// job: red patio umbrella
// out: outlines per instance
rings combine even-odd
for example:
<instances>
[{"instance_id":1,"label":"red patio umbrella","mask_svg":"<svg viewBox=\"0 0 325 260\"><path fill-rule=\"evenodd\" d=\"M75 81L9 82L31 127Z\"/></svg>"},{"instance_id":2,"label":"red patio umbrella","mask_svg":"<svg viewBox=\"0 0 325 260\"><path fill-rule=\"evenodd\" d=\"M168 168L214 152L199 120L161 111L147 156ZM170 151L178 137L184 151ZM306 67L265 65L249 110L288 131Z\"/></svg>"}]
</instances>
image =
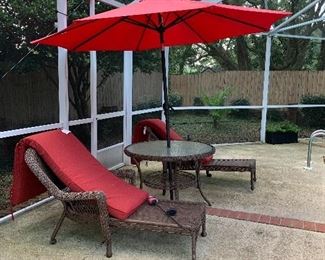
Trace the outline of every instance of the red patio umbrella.
<instances>
[{"instance_id":1,"label":"red patio umbrella","mask_svg":"<svg viewBox=\"0 0 325 260\"><path fill-rule=\"evenodd\" d=\"M76 20L67 28L59 32L32 42L42 44L62 47L72 51L116 51L131 50L135 51L161 48L164 96L165 100L163 105L166 118L167 146L170 147L169 112L170 107L167 92L165 57L163 47L168 46L186 45L197 43L210 43L221 39L253 33L268 31L274 22L289 15L290 12L274 11L220 4L187 0L144 0L137 3L131 4L92 16Z\"/></svg>"}]
</instances>

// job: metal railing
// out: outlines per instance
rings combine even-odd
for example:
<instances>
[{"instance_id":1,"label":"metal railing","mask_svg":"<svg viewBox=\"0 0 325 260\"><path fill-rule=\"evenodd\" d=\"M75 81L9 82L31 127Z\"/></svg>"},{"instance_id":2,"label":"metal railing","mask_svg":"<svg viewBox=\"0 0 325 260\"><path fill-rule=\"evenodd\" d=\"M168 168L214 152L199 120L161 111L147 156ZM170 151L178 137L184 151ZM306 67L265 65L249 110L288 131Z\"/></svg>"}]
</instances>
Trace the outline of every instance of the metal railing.
<instances>
[{"instance_id":1,"label":"metal railing","mask_svg":"<svg viewBox=\"0 0 325 260\"><path fill-rule=\"evenodd\" d=\"M310 171L312 169L311 164L312 145L314 138L320 136L325 136L325 130L321 129L314 131L311 135L309 141L308 147L307 160L307 167L306 165L305 169L309 169Z\"/></svg>"}]
</instances>

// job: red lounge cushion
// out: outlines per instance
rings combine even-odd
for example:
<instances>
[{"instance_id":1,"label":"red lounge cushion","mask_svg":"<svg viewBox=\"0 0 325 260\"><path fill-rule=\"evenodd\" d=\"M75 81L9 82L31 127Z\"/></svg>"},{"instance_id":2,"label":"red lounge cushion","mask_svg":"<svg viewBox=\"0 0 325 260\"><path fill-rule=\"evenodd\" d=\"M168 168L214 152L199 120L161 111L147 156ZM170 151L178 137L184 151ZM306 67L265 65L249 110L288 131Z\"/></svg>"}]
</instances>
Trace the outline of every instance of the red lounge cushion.
<instances>
[{"instance_id":1,"label":"red lounge cushion","mask_svg":"<svg viewBox=\"0 0 325 260\"><path fill-rule=\"evenodd\" d=\"M73 191L100 191L104 192L107 200L108 210L111 215L119 219L125 219L135 211L148 197L148 193L129 184L115 176L93 157L89 152L72 133L64 134L60 130L56 130L34 135L23 139L17 146L25 146L24 152L28 147L34 148L59 179L68 187Z\"/></svg>"},{"instance_id":2,"label":"red lounge cushion","mask_svg":"<svg viewBox=\"0 0 325 260\"><path fill-rule=\"evenodd\" d=\"M209 155L211 156L208 156L202 159L201 162L202 164L206 164L212 160L213 159L213 155Z\"/></svg>"},{"instance_id":3,"label":"red lounge cushion","mask_svg":"<svg viewBox=\"0 0 325 260\"><path fill-rule=\"evenodd\" d=\"M132 140L132 143L136 143L146 141L148 141L148 137L147 133L144 133L144 127L150 127L154 134L161 140L166 140L166 123L159 119L146 119L140 121L136 124L134 128L134 132ZM170 139L173 140L183 140L183 138L179 135L172 129L170 129Z\"/></svg>"}]
</instances>

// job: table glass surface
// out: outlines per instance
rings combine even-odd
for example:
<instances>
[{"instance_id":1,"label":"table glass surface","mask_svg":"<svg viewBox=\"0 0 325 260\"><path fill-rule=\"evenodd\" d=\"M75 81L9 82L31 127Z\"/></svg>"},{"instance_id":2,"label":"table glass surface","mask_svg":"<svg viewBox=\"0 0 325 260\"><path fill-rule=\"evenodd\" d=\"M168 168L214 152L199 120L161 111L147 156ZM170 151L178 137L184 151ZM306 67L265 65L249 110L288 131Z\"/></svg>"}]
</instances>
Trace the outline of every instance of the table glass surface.
<instances>
[{"instance_id":1,"label":"table glass surface","mask_svg":"<svg viewBox=\"0 0 325 260\"><path fill-rule=\"evenodd\" d=\"M167 141L155 141L143 142L130 145L125 148L125 153L132 157L140 157L143 159L159 160L163 161L184 160L200 159L210 155L214 153L215 148L210 145L202 143L189 141L171 141L171 147L167 149Z\"/></svg>"}]
</instances>

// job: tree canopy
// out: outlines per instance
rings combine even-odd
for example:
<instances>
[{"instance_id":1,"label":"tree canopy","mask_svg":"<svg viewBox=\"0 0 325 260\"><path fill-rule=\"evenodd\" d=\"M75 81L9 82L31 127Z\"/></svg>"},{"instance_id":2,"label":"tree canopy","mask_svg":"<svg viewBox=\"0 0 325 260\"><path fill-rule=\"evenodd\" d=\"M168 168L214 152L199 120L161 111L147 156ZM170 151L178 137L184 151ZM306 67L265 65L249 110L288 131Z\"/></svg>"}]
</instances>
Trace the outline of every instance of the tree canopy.
<instances>
[{"instance_id":1,"label":"tree canopy","mask_svg":"<svg viewBox=\"0 0 325 260\"><path fill-rule=\"evenodd\" d=\"M244 36L233 39L228 39L207 45L201 44L171 49L171 65L172 73L181 74L191 72L202 72L208 68L214 70L264 70L265 41L265 37L257 35ZM271 70L325 70L325 41L315 41L300 39L296 39L281 37L273 37ZM311 2L307 0L275 1L268 0L268 8L276 10L286 10L295 13L299 11ZM315 35L324 37L325 33L325 22L318 22L311 25L298 28L285 32L291 34L309 36ZM324 17L325 7L325 1L323 0L316 6L294 20L290 25L322 17ZM264 7L265 0L224 0L223 3L249 6L260 8Z\"/></svg>"}]
</instances>

